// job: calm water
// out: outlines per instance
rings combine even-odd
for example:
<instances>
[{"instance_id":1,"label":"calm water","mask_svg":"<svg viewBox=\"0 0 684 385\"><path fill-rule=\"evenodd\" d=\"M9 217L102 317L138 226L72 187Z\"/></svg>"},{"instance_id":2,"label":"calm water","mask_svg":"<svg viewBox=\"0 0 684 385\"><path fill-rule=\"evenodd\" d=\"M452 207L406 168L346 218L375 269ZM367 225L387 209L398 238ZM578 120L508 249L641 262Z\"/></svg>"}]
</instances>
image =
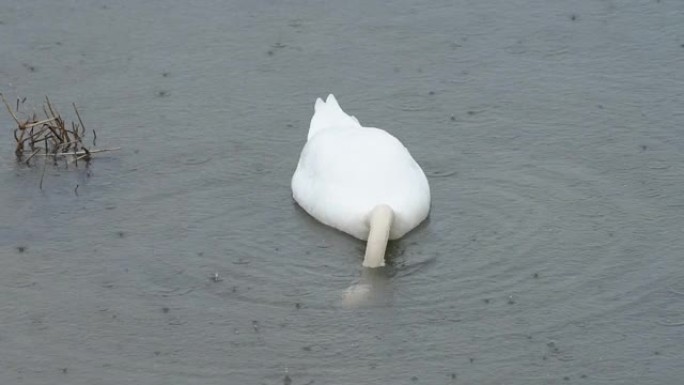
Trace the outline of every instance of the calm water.
<instances>
[{"instance_id":1,"label":"calm water","mask_svg":"<svg viewBox=\"0 0 684 385\"><path fill-rule=\"evenodd\" d=\"M566 384L676 384L684 375L684 326L671 325L684 322L684 70L684 1L445 1L416 2L221 2L8 1L0 14L0 90L11 99L27 96L35 107L46 93L69 120L71 101L78 103L87 127L98 130L98 147L122 147L120 151L101 155L86 169L47 168L42 192L38 187L41 169L14 163L11 116L0 110L0 263L0 382L4 384ZM289 180L305 138L315 98L334 91L343 107L366 124L386 128L405 142L429 176L434 197L430 221L391 246L391 266L370 276L361 270L363 243L313 222L290 198ZM347 286L371 282L370 301L357 308L344 307L341 300Z\"/></svg>"}]
</instances>

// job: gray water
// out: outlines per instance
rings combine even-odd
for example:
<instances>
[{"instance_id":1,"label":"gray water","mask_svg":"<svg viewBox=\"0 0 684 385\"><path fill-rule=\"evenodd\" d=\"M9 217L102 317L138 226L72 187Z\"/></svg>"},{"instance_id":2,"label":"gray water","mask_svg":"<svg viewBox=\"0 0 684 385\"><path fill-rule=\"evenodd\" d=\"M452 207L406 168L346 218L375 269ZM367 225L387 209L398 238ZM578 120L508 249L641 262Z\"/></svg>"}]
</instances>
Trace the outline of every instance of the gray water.
<instances>
[{"instance_id":1,"label":"gray water","mask_svg":"<svg viewBox=\"0 0 684 385\"><path fill-rule=\"evenodd\" d=\"M101 154L87 167L47 166L41 191L41 163L29 168L14 161L11 117L0 110L0 384L15 384L678 384L684 374L684 313L684 70L684 2L671 0L613 1L448 1L392 2L223 2L6 1L0 13L0 89L10 100L25 96L37 108L46 93L69 120L72 101L79 105L86 127L97 129L97 147L122 147L119 151ZM293 203L288 183L303 145L315 98L334 92L345 109L367 125L386 128L405 143L429 176L434 199L429 221L390 247L390 266L369 276L360 267L364 244L315 222ZM372 282L371 298L362 306L347 308L341 302L345 289L359 282Z\"/></svg>"}]
</instances>

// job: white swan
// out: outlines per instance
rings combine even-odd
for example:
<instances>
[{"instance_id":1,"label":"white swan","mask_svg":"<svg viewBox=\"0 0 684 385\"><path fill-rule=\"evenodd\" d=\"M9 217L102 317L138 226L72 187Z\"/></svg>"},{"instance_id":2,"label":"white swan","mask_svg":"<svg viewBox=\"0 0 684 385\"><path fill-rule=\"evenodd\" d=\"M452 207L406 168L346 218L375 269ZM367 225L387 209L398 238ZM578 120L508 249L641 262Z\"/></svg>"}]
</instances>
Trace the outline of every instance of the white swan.
<instances>
[{"instance_id":1,"label":"white swan","mask_svg":"<svg viewBox=\"0 0 684 385\"><path fill-rule=\"evenodd\" d=\"M303 148L292 182L293 197L302 208L319 221L368 242L362 266L374 268L386 265L384 256L388 239L397 239L418 225L427 217L430 207L430 191L427 179L423 171L400 141L382 129L362 126L356 118L347 114L342 110L334 96L330 94L325 102L319 98L315 103L315 111L310 124L307 141Z\"/></svg>"}]
</instances>

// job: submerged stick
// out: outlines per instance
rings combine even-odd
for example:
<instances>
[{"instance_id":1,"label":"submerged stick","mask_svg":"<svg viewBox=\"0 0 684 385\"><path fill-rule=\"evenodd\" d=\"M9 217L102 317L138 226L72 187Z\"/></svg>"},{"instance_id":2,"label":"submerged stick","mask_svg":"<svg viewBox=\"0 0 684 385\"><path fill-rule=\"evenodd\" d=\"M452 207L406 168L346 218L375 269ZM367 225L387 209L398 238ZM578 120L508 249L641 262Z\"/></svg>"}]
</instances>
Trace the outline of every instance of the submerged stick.
<instances>
[{"instance_id":1,"label":"submerged stick","mask_svg":"<svg viewBox=\"0 0 684 385\"><path fill-rule=\"evenodd\" d=\"M39 189L42 190L42 188L45 172L47 165L47 158L45 158L44 163L43 169L42 170L41 177L39 185Z\"/></svg>"}]
</instances>

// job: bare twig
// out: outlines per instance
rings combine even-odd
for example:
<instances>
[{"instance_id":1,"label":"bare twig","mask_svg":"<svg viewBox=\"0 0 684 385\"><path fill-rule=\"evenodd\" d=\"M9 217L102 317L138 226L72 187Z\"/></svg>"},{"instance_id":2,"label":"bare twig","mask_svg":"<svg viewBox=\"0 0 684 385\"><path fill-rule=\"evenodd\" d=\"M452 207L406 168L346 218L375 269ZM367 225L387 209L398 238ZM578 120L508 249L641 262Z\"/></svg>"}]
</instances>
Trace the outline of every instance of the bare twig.
<instances>
[{"instance_id":1,"label":"bare twig","mask_svg":"<svg viewBox=\"0 0 684 385\"><path fill-rule=\"evenodd\" d=\"M76 106L75 103L72 103L74 110L77 116L78 120L80 124L83 129L84 133L85 131L85 126L83 122Z\"/></svg>"},{"instance_id":2,"label":"bare twig","mask_svg":"<svg viewBox=\"0 0 684 385\"><path fill-rule=\"evenodd\" d=\"M9 105L6 100L3 94L1 93L0 92L0 97L5 105L8 111L11 115L19 127L23 126L22 125Z\"/></svg>"},{"instance_id":3,"label":"bare twig","mask_svg":"<svg viewBox=\"0 0 684 385\"><path fill-rule=\"evenodd\" d=\"M30 114L28 119L23 121L18 117L20 105L24 103L25 99L17 99L16 111L12 109L2 93L0 93L3 103L14 120L18 127L13 132L16 143L15 153L18 159L22 159L26 150L30 150L31 154L25 161L29 166L31 160L37 156L44 156L47 163L47 157L51 157L56 165L59 159L63 157L67 167L70 162L77 162L82 159L88 160L96 153L119 150L119 148L95 149L91 150L83 144L87 130L76 104L72 103L77 120L76 122L72 121L67 125L60 115L50 99L46 96L42 108L45 115L45 119L38 119L35 113ZM93 136L93 146L96 146L97 132L92 128ZM41 179L41 189L42 185L43 175Z\"/></svg>"},{"instance_id":4,"label":"bare twig","mask_svg":"<svg viewBox=\"0 0 684 385\"><path fill-rule=\"evenodd\" d=\"M58 116L53 109L49 99L46 95L45 100L46 98L46 104L50 112L51 116Z\"/></svg>"},{"instance_id":5,"label":"bare twig","mask_svg":"<svg viewBox=\"0 0 684 385\"><path fill-rule=\"evenodd\" d=\"M29 161L40 151L40 149L36 149L27 159L26 161L25 161L27 165L29 165Z\"/></svg>"},{"instance_id":6,"label":"bare twig","mask_svg":"<svg viewBox=\"0 0 684 385\"><path fill-rule=\"evenodd\" d=\"M90 154L106 152L117 151L121 149L120 147L113 147L115 148L110 148L90 150L85 150L80 151L66 152L57 153L41 154L37 154L37 156L46 156L50 157L55 156L65 156L70 155L75 156L86 155Z\"/></svg>"},{"instance_id":7,"label":"bare twig","mask_svg":"<svg viewBox=\"0 0 684 385\"><path fill-rule=\"evenodd\" d=\"M45 119L40 121L26 124L23 125L24 129L26 128L30 128L52 122L56 120L55 116L51 118Z\"/></svg>"}]
</instances>

